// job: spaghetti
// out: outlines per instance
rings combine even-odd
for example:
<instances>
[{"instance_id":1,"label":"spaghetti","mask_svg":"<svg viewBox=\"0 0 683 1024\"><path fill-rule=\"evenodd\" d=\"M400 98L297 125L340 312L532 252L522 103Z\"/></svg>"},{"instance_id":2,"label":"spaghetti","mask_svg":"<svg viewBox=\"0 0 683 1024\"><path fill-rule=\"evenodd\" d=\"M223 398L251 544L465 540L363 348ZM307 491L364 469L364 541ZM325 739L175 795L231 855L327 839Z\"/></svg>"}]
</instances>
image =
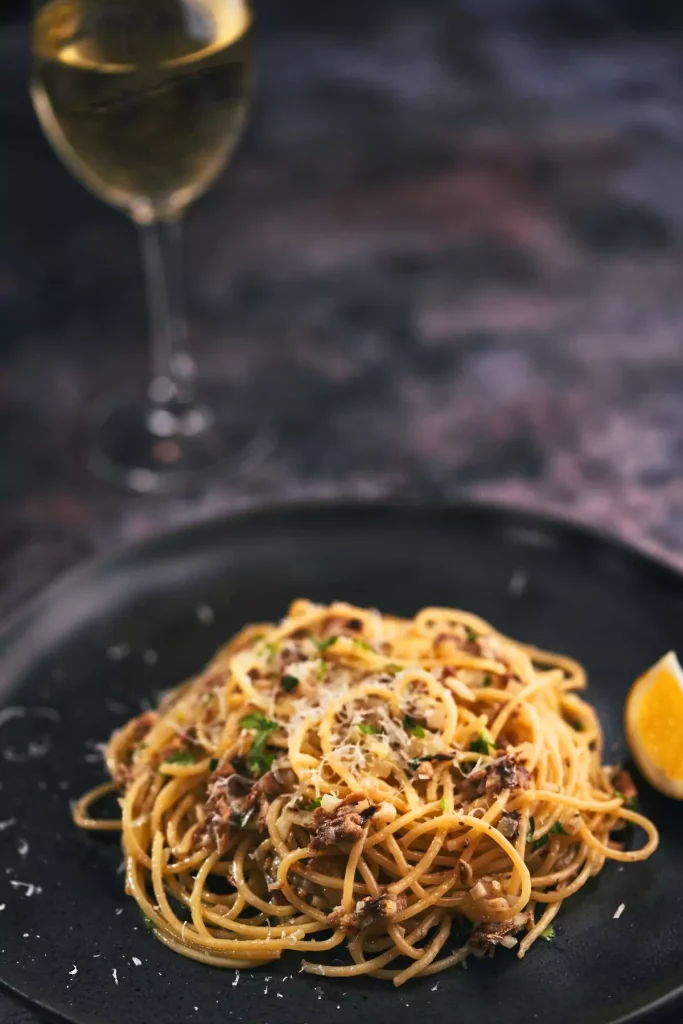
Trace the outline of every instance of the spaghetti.
<instances>
[{"instance_id":1,"label":"spaghetti","mask_svg":"<svg viewBox=\"0 0 683 1024\"><path fill-rule=\"evenodd\" d=\"M248 626L222 649L202 674L167 694L156 711L145 712L114 733L105 752L111 781L85 795L75 807L75 823L89 829L121 829L126 863L126 891L136 899L156 937L177 952L212 965L240 968L273 962L287 949L302 951L304 971L338 978L367 974L401 984L506 946L522 957L540 936L546 936L561 905L610 860L629 862L647 859L659 844L656 826L629 806L632 785L625 772L602 764L602 734L594 709L576 694L587 685L582 667L570 659L511 641L472 613L429 607L407 621L338 602L325 607L298 599L280 624ZM91 817L91 806L112 791L120 793L120 821ZM647 835L642 848L628 851L614 834L628 824ZM312 962L310 956L346 946L348 964Z\"/></svg>"}]
</instances>

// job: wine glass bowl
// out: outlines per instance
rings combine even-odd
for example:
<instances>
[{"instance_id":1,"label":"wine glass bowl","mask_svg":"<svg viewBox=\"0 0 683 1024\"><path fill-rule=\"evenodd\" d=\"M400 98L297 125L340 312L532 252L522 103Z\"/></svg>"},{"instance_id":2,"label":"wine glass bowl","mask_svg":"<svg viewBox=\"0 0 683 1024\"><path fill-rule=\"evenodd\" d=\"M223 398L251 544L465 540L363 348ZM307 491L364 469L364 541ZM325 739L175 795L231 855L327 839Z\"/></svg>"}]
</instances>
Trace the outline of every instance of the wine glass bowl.
<instances>
[{"instance_id":1,"label":"wine glass bowl","mask_svg":"<svg viewBox=\"0 0 683 1024\"><path fill-rule=\"evenodd\" d=\"M251 13L246 0L50 0L36 5L32 26L31 93L38 118L52 146L73 175L100 198L128 214L140 229L151 329L151 377L146 396L137 402L108 403L95 439L92 463L108 476L141 490L170 489L192 472L205 470L224 453L219 418L206 402L198 399L194 361L188 351L180 261L180 218L188 204L205 192L228 163L245 123L249 96Z\"/></svg>"}]
</instances>

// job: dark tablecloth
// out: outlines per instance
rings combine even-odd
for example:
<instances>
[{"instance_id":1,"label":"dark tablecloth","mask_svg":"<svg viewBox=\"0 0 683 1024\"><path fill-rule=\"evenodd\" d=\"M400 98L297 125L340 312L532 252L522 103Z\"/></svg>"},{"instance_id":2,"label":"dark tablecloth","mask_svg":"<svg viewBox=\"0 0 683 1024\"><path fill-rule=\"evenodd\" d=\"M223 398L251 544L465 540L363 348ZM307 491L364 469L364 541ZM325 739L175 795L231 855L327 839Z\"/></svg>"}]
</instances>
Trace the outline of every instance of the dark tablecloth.
<instances>
[{"instance_id":1,"label":"dark tablecloth","mask_svg":"<svg viewBox=\"0 0 683 1024\"><path fill-rule=\"evenodd\" d=\"M90 478L79 463L81 410L94 395L144 376L146 353L142 276L132 227L80 188L58 164L36 126L26 93L26 32L20 25L0 33L0 312L0 611L6 613L71 564L106 548L215 514L275 500L394 496L436 499L468 495L551 510L595 524L683 565L683 192L681 34L669 20L675 4L630 4L626 21L615 5L461 0L461 4L400 0L330 4L286 0L263 6L257 36L257 86L252 121L233 167L187 217L186 242L193 343L202 371L225 382L226 396L256 433L245 457L191 499L130 497ZM35 1024L35 1017L0 998L2 1024Z\"/></svg>"}]
</instances>

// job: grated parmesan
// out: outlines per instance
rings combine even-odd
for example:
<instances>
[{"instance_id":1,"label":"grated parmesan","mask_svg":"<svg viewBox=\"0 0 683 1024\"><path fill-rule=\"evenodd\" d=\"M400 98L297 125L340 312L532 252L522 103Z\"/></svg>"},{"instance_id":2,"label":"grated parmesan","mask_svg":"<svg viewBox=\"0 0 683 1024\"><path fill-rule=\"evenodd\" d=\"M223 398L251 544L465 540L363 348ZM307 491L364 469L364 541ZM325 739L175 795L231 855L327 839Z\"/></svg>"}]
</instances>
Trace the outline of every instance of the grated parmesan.
<instances>
[{"instance_id":1,"label":"grated parmesan","mask_svg":"<svg viewBox=\"0 0 683 1024\"><path fill-rule=\"evenodd\" d=\"M10 880L10 885L15 888L22 888L26 891L24 893L26 897L31 897L35 894L42 894L42 888L34 883L29 883L13 879Z\"/></svg>"},{"instance_id":2,"label":"grated parmesan","mask_svg":"<svg viewBox=\"0 0 683 1024\"><path fill-rule=\"evenodd\" d=\"M520 597L524 592L528 582L528 574L523 568L517 568L513 572L508 585L508 591L512 597Z\"/></svg>"},{"instance_id":3,"label":"grated parmesan","mask_svg":"<svg viewBox=\"0 0 683 1024\"><path fill-rule=\"evenodd\" d=\"M123 660L129 656L131 649L130 644L126 642L119 643L121 644L112 645L106 649L106 655L108 659L114 662L118 662Z\"/></svg>"}]
</instances>

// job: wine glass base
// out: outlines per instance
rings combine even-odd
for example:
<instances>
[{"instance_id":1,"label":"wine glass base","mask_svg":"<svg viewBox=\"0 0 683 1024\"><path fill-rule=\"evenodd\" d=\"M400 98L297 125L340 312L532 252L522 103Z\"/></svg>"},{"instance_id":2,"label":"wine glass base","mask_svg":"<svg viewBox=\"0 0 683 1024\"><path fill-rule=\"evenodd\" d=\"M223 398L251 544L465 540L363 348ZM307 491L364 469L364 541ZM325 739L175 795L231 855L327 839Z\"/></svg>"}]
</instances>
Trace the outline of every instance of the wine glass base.
<instances>
[{"instance_id":1,"label":"wine glass base","mask_svg":"<svg viewBox=\"0 0 683 1024\"><path fill-rule=\"evenodd\" d=\"M200 489L212 474L232 464L234 468L249 460L254 448L270 447L262 432L256 433L246 424L228 413L225 391L213 394L202 388L192 406L181 406L172 411L152 408L144 398L127 397L101 404L93 411L88 461L93 472L110 482L139 493L172 493Z\"/></svg>"}]
</instances>

